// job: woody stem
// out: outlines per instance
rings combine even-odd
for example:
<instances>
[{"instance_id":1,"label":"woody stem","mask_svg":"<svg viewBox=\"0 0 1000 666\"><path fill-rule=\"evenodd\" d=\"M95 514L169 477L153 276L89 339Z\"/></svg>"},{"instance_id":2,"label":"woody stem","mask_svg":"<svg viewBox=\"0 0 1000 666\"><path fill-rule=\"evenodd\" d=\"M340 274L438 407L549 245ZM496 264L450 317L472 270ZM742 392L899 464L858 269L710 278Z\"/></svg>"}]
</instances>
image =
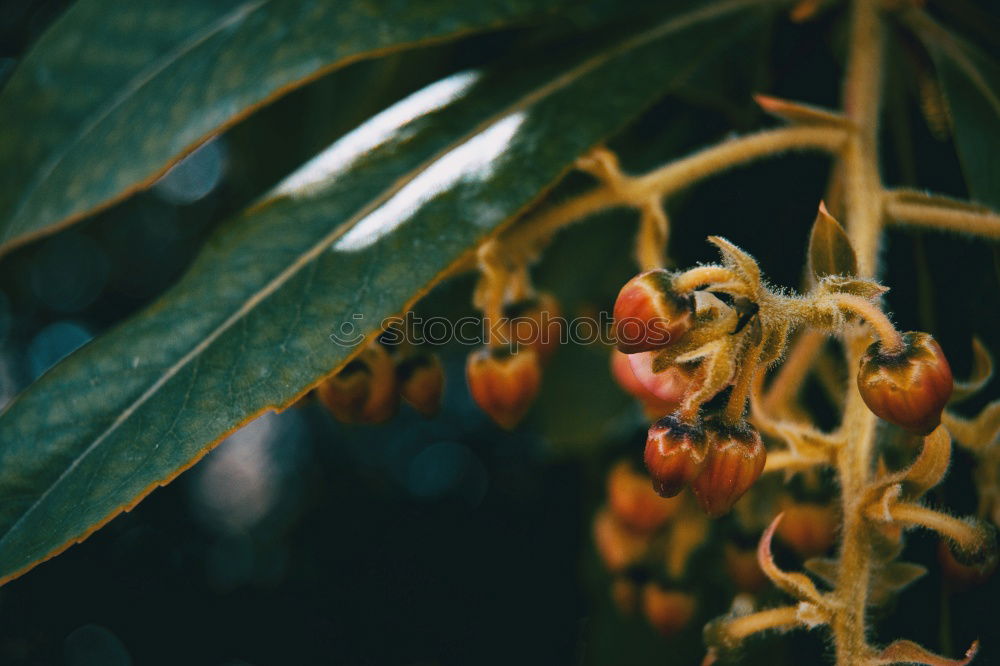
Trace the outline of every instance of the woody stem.
<instances>
[{"instance_id":1,"label":"woody stem","mask_svg":"<svg viewBox=\"0 0 1000 666\"><path fill-rule=\"evenodd\" d=\"M877 138L880 97L882 57L882 29L877 0L854 0L852 4L850 50L844 89L845 113L855 128L841 158L848 234L857 254L859 271L862 277L875 275L877 268L877 256L881 225L881 182L878 170ZM876 421L852 382L849 386L841 432L847 444L839 449L836 462L840 485L844 519L834 594L836 611L831 622L838 666L849 666L863 661L871 651L866 639L865 613L868 600L871 569L870 533L859 498L869 480ZM845 346L848 368L856 368L866 343L864 330L856 329L845 334Z\"/></svg>"}]
</instances>

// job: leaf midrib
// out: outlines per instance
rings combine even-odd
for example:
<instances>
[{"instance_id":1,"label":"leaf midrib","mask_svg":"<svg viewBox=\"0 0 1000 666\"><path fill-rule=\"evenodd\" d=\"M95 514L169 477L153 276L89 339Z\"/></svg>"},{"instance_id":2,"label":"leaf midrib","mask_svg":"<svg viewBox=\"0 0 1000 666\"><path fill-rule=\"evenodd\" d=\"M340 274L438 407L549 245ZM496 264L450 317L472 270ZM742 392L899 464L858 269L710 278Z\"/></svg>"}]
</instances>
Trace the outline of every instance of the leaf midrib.
<instances>
[{"instance_id":1,"label":"leaf midrib","mask_svg":"<svg viewBox=\"0 0 1000 666\"><path fill-rule=\"evenodd\" d=\"M171 366L145 391L137 398L71 462L55 481L28 507L0 539L0 549L4 546L19 527L76 468L107 438L189 363L207 349L235 323L283 285L357 223L375 210L428 168L456 148L467 142L504 118L525 108L568 85L577 79L618 55L698 22L718 17L742 8L764 3L769 0L730 0L692 11L669 20L647 31L634 36L594 56L524 96L517 102L481 122L463 136L444 147L394 183L348 219L322 238L245 302L193 348ZM358 352L348 354L331 372L335 371L351 360ZM257 205L262 207L269 202L265 201Z\"/></svg>"}]
</instances>

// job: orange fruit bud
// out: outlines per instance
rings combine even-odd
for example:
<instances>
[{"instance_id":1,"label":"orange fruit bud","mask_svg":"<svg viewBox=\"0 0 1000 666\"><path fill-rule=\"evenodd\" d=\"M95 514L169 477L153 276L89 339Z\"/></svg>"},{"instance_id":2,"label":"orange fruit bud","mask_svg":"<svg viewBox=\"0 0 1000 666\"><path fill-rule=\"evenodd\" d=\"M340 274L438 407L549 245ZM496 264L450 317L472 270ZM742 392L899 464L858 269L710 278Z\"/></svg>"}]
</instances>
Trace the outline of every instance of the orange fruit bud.
<instances>
[{"instance_id":1,"label":"orange fruit bud","mask_svg":"<svg viewBox=\"0 0 1000 666\"><path fill-rule=\"evenodd\" d=\"M505 349L483 348L471 354L468 358L466 369L467 382L473 399L497 424L506 429L512 429L522 420L537 395L541 380L541 369L536 351L529 348L511 353Z\"/></svg>"},{"instance_id":2,"label":"orange fruit bud","mask_svg":"<svg viewBox=\"0 0 1000 666\"><path fill-rule=\"evenodd\" d=\"M648 536L631 531L608 509L603 509L596 514L593 524L593 537L597 551L608 570L618 572L641 559L644 554L648 544Z\"/></svg>"},{"instance_id":3,"label":"orange fruit bud","mask_svg":"<svg viewBox=\"0 0 1000 666\"><path fill-rule=\"evenodd\" d=\"M611 509L618 518L634 530L645 532L653 531L671 519L680 509L682 505L681 498L666 499L659 496L652 488L648 477L634 470L630 461L621 461L614 466L608 476L607 485L608 500Z\"/></svg>"},{"instance_id":4,"label":"orange fruit bud","mask_svg":"<svg viewBox=\"0 0 1000 666\"><path fill-rule=\"evenodd\" d=\"M662 635L667 636L675 634L686 626L694 614L696 602L692 595L678 591L665 589L654 583L647 583L643 588L643 610L649 623Z\"/></svg>"},{"instance_id":5,"label":"orange fruit bud","mask_svg":"<svg viewBox=\"0 0 1000 666\"><path fill-rule=\"evenodd\" d=\"M918 332L903 333L904 349L896 354L883 353L881 342L872 343L861 360L857 381L862 398L871 411L881 418L916 434L927 435L939 425L941 413L953 390L953 378L949 364L939 345L929 334Z\"/></svg>"},{"instance_id":6,"label":"orange fruit bud","mask_svg":"<svg viewBox=\"0 0 1000 666\"><path fill-rule=\"evenodd\" d=\"M317 397L338 420L344 423L380 423L391 419L397 411L399 398L397 391L394 362L384 347L378 343L372 343L339 372L325 380L316 389Z\"/></svg>"},{"instance_id":7,"label":"orange fruit bud","mask_svg":"<svg viewBox=\"0 0 1000 666\"><path fill-rule=\"evenodd\" d=\"M659 349L679 340L692 325L692 311L690 299L672 293L670 273L663 269L655 269L638 275L625 284L620 291L614 306L614 332L618 349L628 354Z\"/></svg>"},{"instance_id":8,"label":"orange fruit bud","mask_svg":"<svg viewBox=\"0 0 1000 666\"><path fill-rule=\"evenodd\" d=\"M706 449L705 434L699 426L684 423L674 415L667 415L649 427L644 457L647 470L652 478L654 487L659 494L665 497L673 497L700 474L705 463Z\"/></svg>"},{"instance_id":9,"label":"orange fruit bud","mask_svg":"<svg viewBox=\"0 0 1000 666\"><path fill-rule=\"evenodd\" d=\"M728 424L715 417L705 421L704 429L707 441L707 454L702 471L692 483L692 488L701 507L708 515L716 517L727 513L741 496L748 490L761 474L766 460L766 450L757 430L745 422L737 424Z\"/></svg>"},{"instance_id":10,"label":"orange fruit bud","mask_svg":"<svg viewBox=\"0 0 1000 666\"><path fill-rule=\"evenodd\" d=\"M423 415L429 417L436 415L440 409L444 383L444 371L439 358L433 353L419 351L403 357L396 367L401 397Z\"/></svg>"}]
</instances>

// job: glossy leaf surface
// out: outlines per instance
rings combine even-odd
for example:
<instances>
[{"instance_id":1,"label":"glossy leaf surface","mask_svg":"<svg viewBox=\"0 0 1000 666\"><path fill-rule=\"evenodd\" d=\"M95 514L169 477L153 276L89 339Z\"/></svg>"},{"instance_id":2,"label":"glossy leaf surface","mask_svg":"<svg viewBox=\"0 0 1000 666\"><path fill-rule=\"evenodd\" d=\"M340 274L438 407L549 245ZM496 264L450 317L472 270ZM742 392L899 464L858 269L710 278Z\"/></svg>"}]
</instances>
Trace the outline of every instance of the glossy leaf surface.
<instances>
[{"instance_id":1,"label":"glossy leaf surface","mask_svg":"<svg viewBox=\"0 0 1000 666\"><path fill-rule=\"evenodd\" d=\"M285 407L352 356L363 337L378 333L382 319L402 311L492 232L532 202L571 165L574 159L687 76L739 32L756 27L744 10L753 2L717 4L683 15L605 48L559 59L535 57L488 73L463 72L431 85L366 122L286 180L269 199L221 226L182 280L158 302L58 364L10 405L0 420L0 578L8 580L87 535L192 464L225 435L265 410Z\"/></svg>"},{"instance_id":2,"label":"glossy leaf surface","mask_svg":"<svg viewBox=\"0 0 1000 666\"><path fill-rule=\"evenodd\" d=\"M49 232L150 183L174 161L213 134L230 125L254 109L332 69L379 53L541 17L574 3L531 0L485 0L467 3L390 1L310 2L299 0L137 0L126 2L80 0L41 38L0 93L0 237L0 250Z\"/></svg>"}]
</instances>

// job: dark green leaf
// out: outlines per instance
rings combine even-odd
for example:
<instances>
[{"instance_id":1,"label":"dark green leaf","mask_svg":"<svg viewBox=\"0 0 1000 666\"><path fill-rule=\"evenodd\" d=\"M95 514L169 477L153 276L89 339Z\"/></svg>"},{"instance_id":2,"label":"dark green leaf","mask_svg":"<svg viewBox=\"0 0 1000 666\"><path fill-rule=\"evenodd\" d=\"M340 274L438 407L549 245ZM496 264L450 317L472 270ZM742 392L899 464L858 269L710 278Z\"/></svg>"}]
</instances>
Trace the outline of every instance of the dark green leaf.
<instances>
[{"instance_id":1,"label":"dark green leaf","mask_svg":"<svg viewBox=\"0 0 1000 666\"><path fill-rule=\"evenodd\" d=\"M337 66L385 52L534 18L573 3L568 0L478 0L474 2L410 2L406 0L315 2L296 0L131 0L127 2L80 0L41 38L0 93L0 226L0 248L6 249L51 231L150 183L178 157L263 104Z\"/></svg>"},{"instance_id":2,"label":"dark green leaf","mask_svg":"<svg viewBox=\"0 0 1000 666\"><path fill-rule=\"evenodd\" d=\"M462 72L415 94L338 141L319 158L283 183L272 197L222 226L178 285L148 309L68 357L17 398L0 418L0 577L5 581L78 541L192 464L229 432L268 409L283 408L351 358L359 347L334 343L330 336L352 323L363 336L377 334L384 318L402 311L484 239L531 202L581 154L686 76L737 32L757 27L744 10L752 2L719 3L681 16L599 52L558 63L552 53L484 75Z\"/></svg>"},{"instance_id":3,"label":"dark green leaf","mask_svg":"<svg viewBox=\"0 0 1000 666\"><path fill-rule=\"evenodd\" d=\"M920 32L933 57L952 118L956 145L971 198L1000 211L1000 65L972 46L959 40L938 25L922 23Z\"/></svg>"},{"instance_id":4,"label":"dark green leaf","mask_svg":"<svg viewBox=\"0 0 1000 666\"><path fill-rule=\"evenodd\" d=\"M839 223L826 211L825 207L821 207L818 213L811 231L809 246L808 264L810 272L817 281L829 275L853 276L857 274L857 259L846 233Z\"/></svg>"}]
</instances>

